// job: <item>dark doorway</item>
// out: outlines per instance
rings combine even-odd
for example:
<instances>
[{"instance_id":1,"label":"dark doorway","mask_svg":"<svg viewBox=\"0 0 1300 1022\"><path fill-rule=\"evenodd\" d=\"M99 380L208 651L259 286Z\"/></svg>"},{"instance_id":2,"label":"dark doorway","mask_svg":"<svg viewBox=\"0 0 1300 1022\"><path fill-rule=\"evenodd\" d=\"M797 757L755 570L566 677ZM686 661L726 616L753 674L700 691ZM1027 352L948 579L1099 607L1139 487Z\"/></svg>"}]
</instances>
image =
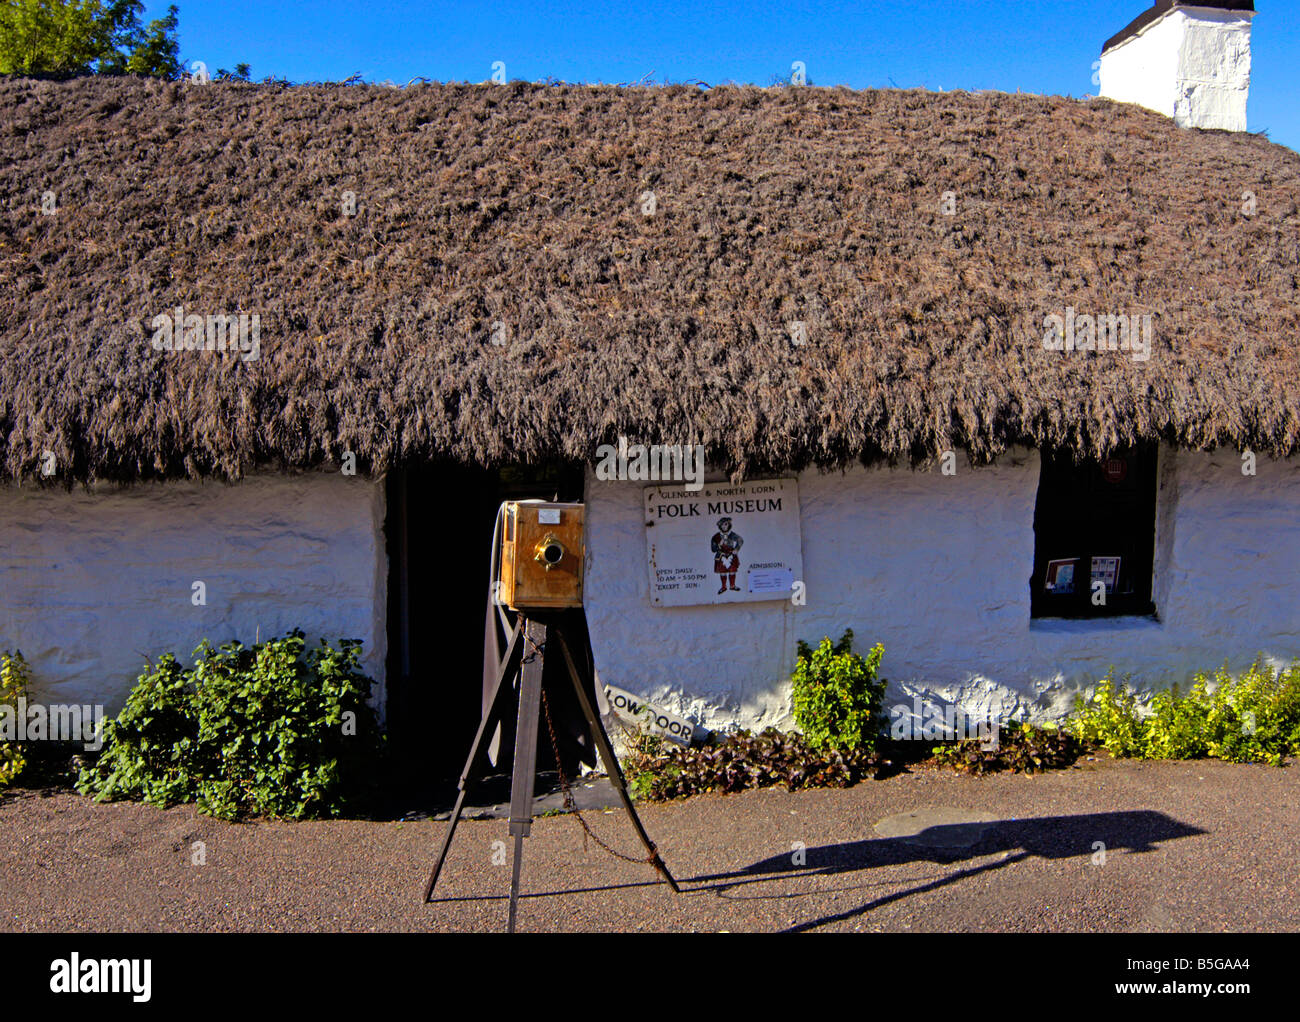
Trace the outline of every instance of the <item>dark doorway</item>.
<instances>
[{"instance_id":1,"label":"dark doorway","mask_svg":"<svg viewBox=\"0 0 1300 1022\"><path fill-rule=\"evenodd\" d=\"M389 557L387 737L398 784L413 794L441 789L458 776L481 714L485 616L488 603L492 535L497 509L506 500L536 498L581 501L584 476L581 465L509 466L495 471L451 463L427 463L391 472L387 489L388 511L386 528ZM554 769L549 738L539 749L539 769ZM568 704L558 701L553 716L568 715Z\"/></svg>"}]
</instances>

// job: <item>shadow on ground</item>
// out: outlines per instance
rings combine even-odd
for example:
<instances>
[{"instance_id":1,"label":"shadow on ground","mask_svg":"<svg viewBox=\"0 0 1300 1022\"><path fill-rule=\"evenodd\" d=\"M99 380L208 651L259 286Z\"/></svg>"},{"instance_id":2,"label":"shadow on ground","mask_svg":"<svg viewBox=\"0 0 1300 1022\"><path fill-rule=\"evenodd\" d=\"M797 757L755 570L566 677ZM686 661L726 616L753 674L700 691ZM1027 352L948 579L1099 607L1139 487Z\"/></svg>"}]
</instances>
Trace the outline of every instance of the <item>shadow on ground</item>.
<instances>
[{"instance_id":1,"label":"shadow on ground","mask_svg":"<svg viewBox=\"0 0 1300 1022\"><path fill-rule=\"evenodd\" d=\"M970 824L935 825L909 837L886 837L801 849L797 866L795 852L769 857L734 872L691 877L692 891L710 891L721 897L733 896L749 885L782 878L838 875L915 862L930 862L944 865L1004 853L1000 859L936 877L928 883L888 894L846 911L793 926L788 932L804 931L852 918L903 898L948 886L979 874L990 873L1031 857L1051 859L1090 857L1103 848L1108 854L1120 850L1141 854L1153 851L1159 842L1200 835L1207 832L1154 811L1130 811L992 821L982 826L983 833L969 841ZM784 898L790 895L744 894L740 896Z\"/></svg>"},{"instance_id":2,"label":"shadow on ground","mask_svg":"<svg viewBox=\"0 0 1300 1022\"><path fill-rule=\"evenodd\" d=\"M821 876L850 876L881 867L923 862L945 865L1002 854L1001 858L952 872L937 872L922 883L883 895L847 910L791 926L784 932L802 932L856 917L908 897L947 887L1034 857L1049 859L1090 858L1103 846L1108 854L1121 850L1139 854L1154 851L1159 843L1207 833L1156 811L1127 811L989 821L980 825L973 841L970 823L933 826L907 837L882 837L802 849L797 865L793 851L764 859L732 872L684 876L676 874L684 895L710 893L726 899L786 899L829 893L821 887L805 891L769 893L755 886L775 881ZM528 899L655 885L661 881L651 880L640 883L533 892L521 896ZM856 890L876 885L865 876L861 881L839 890ZM451 901L499 900L499 896L445 899Z\"/></svg>"}]
</instances>

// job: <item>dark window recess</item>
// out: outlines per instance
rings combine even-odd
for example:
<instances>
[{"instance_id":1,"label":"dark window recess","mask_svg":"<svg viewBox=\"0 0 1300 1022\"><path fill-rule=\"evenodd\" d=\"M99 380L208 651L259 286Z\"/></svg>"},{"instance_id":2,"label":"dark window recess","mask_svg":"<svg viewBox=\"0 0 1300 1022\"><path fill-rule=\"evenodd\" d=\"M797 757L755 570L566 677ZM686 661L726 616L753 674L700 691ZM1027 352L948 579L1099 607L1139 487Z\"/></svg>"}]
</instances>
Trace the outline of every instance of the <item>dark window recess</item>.
<instances>
[{"instance_id":1,"label":"dark window recess","mask_svg":"<svg viewBox=\"0 0 1300 1022\"><path fill-rule=\"evenodd\" d=\"M1117 452L1105 460L1074 461L1069 453L1044 451L1035 515L1035 560L1031 586L1031 616L1035 618L1088 618L1155 615L1152 597L1155 526L1157 449L1154 444ZM1093 592L1095 579L1105 584L1105 602L1099 605Z\"/></svg>"}]
</instances>

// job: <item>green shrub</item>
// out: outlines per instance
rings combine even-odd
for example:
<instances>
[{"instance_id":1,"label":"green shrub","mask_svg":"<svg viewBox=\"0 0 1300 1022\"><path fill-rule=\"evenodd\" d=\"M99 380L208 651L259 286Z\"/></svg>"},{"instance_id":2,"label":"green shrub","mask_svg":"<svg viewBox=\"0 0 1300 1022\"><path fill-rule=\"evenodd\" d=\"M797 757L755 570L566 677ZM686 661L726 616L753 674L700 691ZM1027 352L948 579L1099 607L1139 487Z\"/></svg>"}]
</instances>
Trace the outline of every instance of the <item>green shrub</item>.
<instances>
[{"instance_id":1,"label":"green shrub","mask_svg":"<svg viewBox=\"0 0 1300 1022\"><path fill-rule=\"evenodd\" d=\"M1143 755L1145 728L1138 710L1135 694L1124 685L1116 687L1112 669L1098 685L1090 701L1085 701L1082 696L1077 697L1074 712L1068 720L1069 730L1083 743L1091 747L1101 746L1117 758Z\"/></svg>"},{"instance_id":2,"label":"green shrub","mask_svg":"<svg viewBox=\"0 0 1300 1022\"><path fill-rule=\"evenodd\" d=\"M253 815L290 818L334 817L353 807L377 768L381 743L374 714L367 701L373 682L360 671L360 641L347 640L306 651L302 631L247 647L236 641L215 648L205 640L195 652L194 667L186 669L169 653L140 677L119 717L107 725L104 751L96 763L82 770L77 789L101 801L138 800L163 807L194 800L201 812L227 820Z\"/></svg>"},{"instance_id":3,"label":"green shrub","mask_svg":"<svg viewBox=\"0 0 1300 1022\"><path fill-rule=\"evenodd\" d=\"M814 651L801 640L798 645L798 656L792 679L794 717L809 746L814 749L870 750L874 748L883 722L881 711L886 683L876 675L885 649L878 643L865 659L851 651L852 631L847 629L839 644L833 646L828 636Z\"/></svg>"},{"instance_id":4,"label":"green shrub","mask_svg":"<svg viewBox=\"0 0 1300 1022\"><path fill-rule=\"evenodd\" d=\"M1143 733L1141 755L1153 759L1197 759L1209 755L1207 705L1204 679L1198 675L1187 697L1180 696L1177 685L1156 695L1151 701L1149 717L1139 723Z\"/></svg>"},{"instance_id":5,"label":"green shrub","mask_svg":"<svg viewBox=\"0 0 1300 1022\"><path fill-rule=\"evenodd\" d=\"M1258 660L1243 676L1235 680L1223 668L1214 675L1215 691L1209 696L1207 710L1208 754L1230 762L1267 762L1280 766L1288 755L1300 755L1300 663L1294 664L1288 670L1274 672ZM1209 681L1199 675L1197 681L1204 686Z\"/></svg>"},{"instance_id":6,"label":"green shrub","mask_svg":"<svg viewBox=\"0 0 1300 1022\"><path fill-rule=\"evenodd\" d=\"M1116 688L1110 675L1100 683L1091 700L1078 699L1067 726L1083 743L1106 748L1113 756L1158 759L1189 759L1213 757L1232 762L1265 762L1280 766L1289 755L1300 755L1300 662L1285 671L1272 671L1260 659L1236 679L1223 667L1212 676L1198 672L1186 696L1176 686L1153 697L1148 714L1138 712L1134 693Z\"/></svg>"},{"instance_id":7,"label":"green shrub","mask_svg":"<svg viewBox=\"0 0 1300 1022\"><path fill-rule=\"evenodd\" d=\"M703 746L687 747L644 734L633 740L631 752L625 758L625 773L635 798L646 801L661 801L709 792L732 793L747 789L780 785L792 791L804 788L844 788L878 774L891 764L877 753L862 749L813 749L803 735L768 728L756 735L746 730L715 736Z\"/></svg>"},{"instance_id":8,"label":"green shrub","mask_svg":"<svg viewBox=\"0 0 1300 1022\"><path fill-rule=\"evenodd\" d=\"M25 695L30 677L29 667L20 653L12 653L0 651L0 707L10 707L14 715L14 724L17 722L18 700ZM13 782L22 771L26 762L20 742L0 740L0 789Z\"/></svg>"}]
</instances>

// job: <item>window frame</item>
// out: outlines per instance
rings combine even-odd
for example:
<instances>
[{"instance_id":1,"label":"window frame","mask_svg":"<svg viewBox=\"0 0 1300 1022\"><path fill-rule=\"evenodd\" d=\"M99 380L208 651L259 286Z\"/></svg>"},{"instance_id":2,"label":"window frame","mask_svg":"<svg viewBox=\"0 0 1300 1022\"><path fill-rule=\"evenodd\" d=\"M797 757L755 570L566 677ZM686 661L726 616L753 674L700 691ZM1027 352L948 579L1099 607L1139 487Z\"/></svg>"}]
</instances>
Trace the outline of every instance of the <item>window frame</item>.
<instances>
[{"instance_id":1,"label":"window frame","mask_svg":"<svg viewBox=\"0 0 1300 1022\"><path fill-rule=\"evenodd\" d=\"M1160 457L1159 444L1146 443L1113 451L1106 459L1076 458L1068 450L1040 450L1041 467L1034 514L1034 564L1030 584L1031 621L1056 619L1088 621L1121 618L1155 618L1155 564ZM1091 581L1092 558L1120 556L1121 562L1115 590L1107 592L1104 606L1094 606ZM1053 593L1045 588L1049 562L1076 558L1073 594ZM1106 465L1115 462L1109 474Z\"/></svg>"}]
</instances>

